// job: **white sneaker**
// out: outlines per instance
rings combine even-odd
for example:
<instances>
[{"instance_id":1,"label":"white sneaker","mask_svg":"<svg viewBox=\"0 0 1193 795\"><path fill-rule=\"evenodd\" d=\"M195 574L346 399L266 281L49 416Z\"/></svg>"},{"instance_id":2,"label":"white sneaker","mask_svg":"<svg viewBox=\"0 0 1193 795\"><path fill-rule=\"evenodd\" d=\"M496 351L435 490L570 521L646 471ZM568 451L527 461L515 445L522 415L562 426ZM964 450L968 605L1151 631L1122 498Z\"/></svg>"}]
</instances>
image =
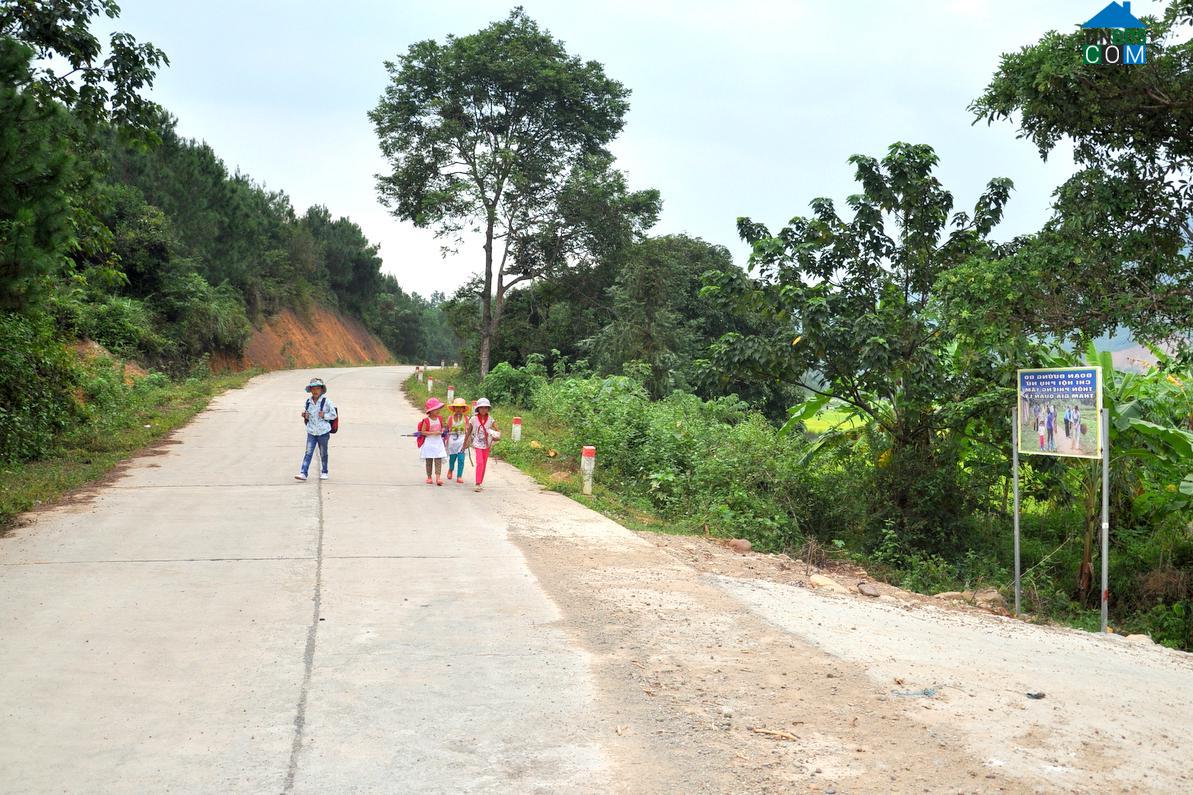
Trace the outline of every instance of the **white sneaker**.
<instances>
[{"instance_id":1,"label":"white sneaker","mask_svg":"<svg viewBox=\"0 0 1193 795\"><path fill-rule=\"evenodd\" d=\"M300 473L299 473L294 476L295 480L303 481L307 480L307 475Z\"/></svg>"},{"instance_id":2,"label":"white sneaker","mask_svg":"<svg viewBox=\"0 0 1193 795\"><path fill-rule=\"evenodd\" d=\"M320 474L320 479L322 480L326 480L329 478L329 474L325 472Z\"/></svg>"}]
</instances>

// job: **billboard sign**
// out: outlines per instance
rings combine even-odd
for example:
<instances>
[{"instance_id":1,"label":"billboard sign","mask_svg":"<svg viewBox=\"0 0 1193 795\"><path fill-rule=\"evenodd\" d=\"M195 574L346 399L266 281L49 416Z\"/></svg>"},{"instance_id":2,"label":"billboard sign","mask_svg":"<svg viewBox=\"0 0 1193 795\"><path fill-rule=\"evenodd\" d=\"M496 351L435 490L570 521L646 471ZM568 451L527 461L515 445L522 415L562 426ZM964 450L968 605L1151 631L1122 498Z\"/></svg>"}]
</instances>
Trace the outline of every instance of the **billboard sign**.
<instances>
[{"instance_id":1,"label":"billboard sign","mask_svg":"<svg viewBox=\"0 0 1193 795\"><path fill-rule=\"evenodd\" d=\"M1101 367L1076 367L1072 368L1020 369L1017 374L1018 389L1019 453L1024 454L1097 459L1101 457L1102 446L1100 413L1102 406Z\"/></svg>"}]
</instances>

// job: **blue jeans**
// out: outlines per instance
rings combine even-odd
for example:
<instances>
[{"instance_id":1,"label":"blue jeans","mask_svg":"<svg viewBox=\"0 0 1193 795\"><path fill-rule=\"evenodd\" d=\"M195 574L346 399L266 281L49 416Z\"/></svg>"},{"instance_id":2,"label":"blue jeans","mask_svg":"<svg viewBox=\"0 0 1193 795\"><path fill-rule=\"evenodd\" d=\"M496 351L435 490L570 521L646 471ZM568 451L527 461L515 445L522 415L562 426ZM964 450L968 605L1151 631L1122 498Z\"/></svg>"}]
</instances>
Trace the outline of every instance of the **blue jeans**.
<instances>
[{"instance_id":1,"label":"blue jeans","mask_svg":"<svg viewBox=\"0 0 1193 795\"><path fill-rule=\"evenodd\" d=\"M304 476L308 474L310 462L317 444L319 448L322 470L323 474L328 472L328 445L330 433L326 433L318 436L308 433L307 438L306 450L301 467L301 472Z\"/></svg>"},{"instance_id":2,"label":"blue jeans","mask_svg":"<svg viewBox=\"0 0 1193 795\"><path fill-rule=\"evenodd\" d=\"M453 468L456 472L456 479L462 478L465 458L465 452L457 453L449 454L447 471L450 479Z\"/></svg>"}]
</instances>

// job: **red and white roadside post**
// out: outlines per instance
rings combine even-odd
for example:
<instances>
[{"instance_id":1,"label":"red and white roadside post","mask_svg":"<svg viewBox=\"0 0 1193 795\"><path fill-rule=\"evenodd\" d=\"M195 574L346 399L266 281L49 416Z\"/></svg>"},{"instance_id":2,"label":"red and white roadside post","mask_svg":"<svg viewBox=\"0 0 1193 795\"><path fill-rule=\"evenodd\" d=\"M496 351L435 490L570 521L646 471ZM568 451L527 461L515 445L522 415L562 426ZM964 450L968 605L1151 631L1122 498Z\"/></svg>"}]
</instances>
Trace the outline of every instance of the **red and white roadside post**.
<instances>
[{"instance_id":1,"label":"red and white roadside post","mask_svg":"<svg viewBox=\"0 0 1193 795\"><path fill-rule=\"evenodd\" d=\"M587 495L592 495L593 480L595 465L596 450L595 446L584 446L582 450L581 464L582 488L582 494Z\"/></svg>"},{"instance_id":2,"label":"red and white roadside post","mask_svg":"<svg viewBox=\"0 0 1193 795\"><path fill-rule=\"evenodd\" d=\"M416 366L416 373L418 382L422 383L424 379L424 374L422 366Z\"/></svg>"},{"instance_id":3,"label":"red and white roadside post","mask_svg":"<svg viewBox=\"0 0 1193 795\"><path fill-rule=\"evenodd\" d=\"M447 388L446 399L449 404L453 401L455 394L455 390L454 385L449 385Z\"/></svg>"},{"instance_id":4,"label":"red and white roadside post","mask_svg":"<svg viewBox=\"0 0 1193 795\"><path fill-rule=\"evenodd\" d=\"M428 375L427 380L427 388L429 393L433 393L434 383L434 379Z\"/></svg>"},{"instance_id":5,"label":"red and white roadside post","mask_svg":"<svg viewBox=\"0 0 1193 795\"><path fill-rule=\"evenodd\" d=\"M512 420L511 438L514 443L520 442L522 431L522 418L516 415Z\"/></svg>"}]
</instances>

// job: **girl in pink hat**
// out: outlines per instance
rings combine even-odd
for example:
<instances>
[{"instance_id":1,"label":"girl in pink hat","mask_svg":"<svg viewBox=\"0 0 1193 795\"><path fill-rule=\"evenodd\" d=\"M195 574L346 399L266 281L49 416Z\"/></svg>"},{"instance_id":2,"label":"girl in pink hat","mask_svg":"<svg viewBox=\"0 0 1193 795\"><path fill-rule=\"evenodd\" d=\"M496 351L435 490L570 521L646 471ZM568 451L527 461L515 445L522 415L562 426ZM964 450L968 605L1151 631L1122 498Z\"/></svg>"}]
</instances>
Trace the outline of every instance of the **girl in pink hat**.
<instances>
[{"instance_id":1,"label":"girl in pink hat","mask_svg":"<svg viewBox=\"0 0 1193 795\"><path fill-rule=\"evenodd\" d=\"M445 405L435 397L429 397L425 404L425 417L420 421L417 431L417 442L421 458L425 463L427 484L433 483L432 474L434 474L436 485L442 486L442 464L447 455L445 441L449 430L447 425L440 416L440 411Z\"/></svg>"}]
</instances>

